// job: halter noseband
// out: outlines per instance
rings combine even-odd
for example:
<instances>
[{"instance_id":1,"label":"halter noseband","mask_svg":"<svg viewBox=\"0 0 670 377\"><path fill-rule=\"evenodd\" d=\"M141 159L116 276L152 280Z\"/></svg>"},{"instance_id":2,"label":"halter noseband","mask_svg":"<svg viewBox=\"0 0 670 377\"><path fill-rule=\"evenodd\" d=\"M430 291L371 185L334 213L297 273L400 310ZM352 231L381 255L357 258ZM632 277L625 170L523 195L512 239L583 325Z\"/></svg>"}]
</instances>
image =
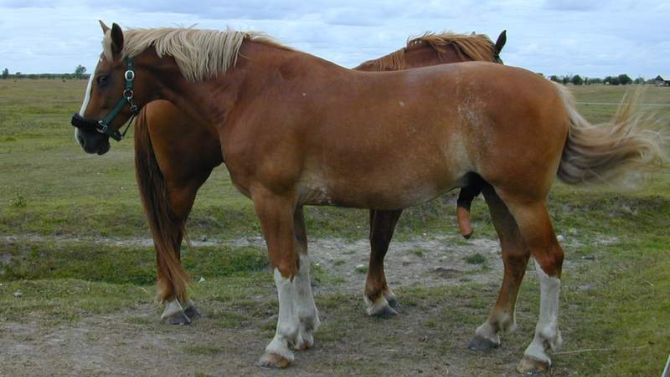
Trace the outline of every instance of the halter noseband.
<instances>
[{"instance_id":1,"label":"halter noseband","mask_svg":"<svg viewBox=\"0 0 670 377\"><path fill-rule=\"evenodd\" d=\"M134 66L131 57L125 58L126 70L124 74L125 86L121 97L113 108L103 119L98 121L86 119L76 112L71 119L71 124L76 128L87 131L94 131L108 136L119 142L125 135L132 121L139 112L139 107L134 101L134 96L133 87L135 76ZM132 114L128 121L125 129L122 134L119 130L115 130L110 127L112 122L127 104Z\"/></svg>"}]
</instances>

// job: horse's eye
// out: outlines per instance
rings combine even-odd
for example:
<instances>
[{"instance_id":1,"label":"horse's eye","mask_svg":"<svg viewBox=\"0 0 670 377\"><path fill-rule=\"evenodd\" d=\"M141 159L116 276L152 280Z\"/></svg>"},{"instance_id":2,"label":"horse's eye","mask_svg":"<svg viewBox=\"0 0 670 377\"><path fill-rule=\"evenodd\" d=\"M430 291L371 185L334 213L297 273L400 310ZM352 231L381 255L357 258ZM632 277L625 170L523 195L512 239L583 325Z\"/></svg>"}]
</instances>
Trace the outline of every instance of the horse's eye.
<instances>
[{"instance_id":1,"label":"horse's eye","mask_svg":"<svg viewBox=\"0 0 670 377\"><path fill-rule=\"evenodd\" d=\"M106 86L108 83L109 75L101 75L96 78L96 80L97 84L102 87Z\"/></svg>"}]
</instances>

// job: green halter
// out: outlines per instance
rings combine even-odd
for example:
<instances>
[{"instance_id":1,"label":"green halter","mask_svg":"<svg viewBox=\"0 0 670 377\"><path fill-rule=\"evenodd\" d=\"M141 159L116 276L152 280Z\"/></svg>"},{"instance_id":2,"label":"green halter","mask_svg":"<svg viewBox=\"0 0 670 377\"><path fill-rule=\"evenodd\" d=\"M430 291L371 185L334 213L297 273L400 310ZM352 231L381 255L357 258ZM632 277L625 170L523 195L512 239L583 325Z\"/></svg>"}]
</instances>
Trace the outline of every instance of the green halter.
<instances>
[{"instance_id":1,"label":"green halter","mask_svg":"<svg viewBox=\"0 0 670 377\"><path fill-rule=\"evenodd\" d=\"M128 57L125 58L126 69L124 76L125 83L122 95L110 112L102 119L98 121L84 119L80 114L74 114L70 123L75 127L84 130L95 131L106 135L119 142L125 135L132 121L139 111L139 107L134 101L133 84L134 86L135 73L132 59ZM113 121L127 104L130 108L131 116L128 121L125 129L122 134L119 130L113 130L110 126Z\"/></svg>"}]
</instances>

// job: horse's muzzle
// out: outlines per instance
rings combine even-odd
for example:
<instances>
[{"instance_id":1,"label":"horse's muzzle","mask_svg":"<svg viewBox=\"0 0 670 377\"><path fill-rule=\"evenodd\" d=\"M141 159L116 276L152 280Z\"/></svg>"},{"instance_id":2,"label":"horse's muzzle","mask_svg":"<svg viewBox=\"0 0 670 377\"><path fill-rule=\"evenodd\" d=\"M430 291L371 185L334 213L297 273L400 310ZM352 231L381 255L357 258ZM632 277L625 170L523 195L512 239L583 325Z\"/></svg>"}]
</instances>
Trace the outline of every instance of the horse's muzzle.
<instances>
[{"instance_id":1,"label":"horse's muzzle","mask_svg":"<svg viewBox=\"0 0 670 377\"><path fill-rule=\"evenodd\" d=\"M91 132L100 132L99 125L98 121L90 120L86 119L77 113L74 113L71 120L71 125L81 130Z\"/></svg>"}]
</instances>

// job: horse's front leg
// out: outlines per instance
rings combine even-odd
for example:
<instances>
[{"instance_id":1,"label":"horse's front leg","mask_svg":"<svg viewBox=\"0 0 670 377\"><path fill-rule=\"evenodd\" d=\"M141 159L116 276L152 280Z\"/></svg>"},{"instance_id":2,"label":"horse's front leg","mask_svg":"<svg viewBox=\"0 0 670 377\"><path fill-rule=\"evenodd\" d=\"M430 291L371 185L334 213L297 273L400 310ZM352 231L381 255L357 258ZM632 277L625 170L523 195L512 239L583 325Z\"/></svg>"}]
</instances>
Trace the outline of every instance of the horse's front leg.
<instances>
[{"instance_id":1,"label":"horse's front leg","mask_svg":"<svg viewBox=\"0 0 670 377\"><path fill-rule=\"evenodd\" d=\"M310 271L311 264L307 249L307 239L302 206L295 210L294 216L295 238L295 249L299 256L299 269L294 281L296 289L295 305L299 321L299 331L297 339L294 345L296 350L305 350L311 348L314 343L314 339L313 334L320 324L318 313L314 300L311 286Z\"/></svg>"},{"instance_id":2,"label":"horse's front leg","mask_svg":"<svg viewBox=\"0 0 670 377\"><path fill-rule=\"evenodd\" d=\"M370 234L369 234L371 249L368 272L366 281L364 298L367 305L367 313L372 316L389 317L397 314L398 302L393 292L388 286L385 276L384 267L384 259L386 254L397 223L403 210L370 210Z\"/></svg>"},{"instance_id":3,"label":"horse's front leg","mask_svg":"<svg viewBox=\"0 0 670 377\"><path fill-rule=\"evenodd\" d=\"M252 192L252 197L267 245L270 262L273 269L279 304L279 313L275 336L266 347L264 355L259 359L259 364L264 367L285 368L295 359L291 347L302 349L310 347L313 343L312 332L318 324L318 318L312 295L309 279L309 262L307 258L301 259L297 250L306 244L301 208L297 208L295 197L280 196L263 189L257 189ZM300 223L296 228L296 219Z\"/></svg>"}]
</instances>

